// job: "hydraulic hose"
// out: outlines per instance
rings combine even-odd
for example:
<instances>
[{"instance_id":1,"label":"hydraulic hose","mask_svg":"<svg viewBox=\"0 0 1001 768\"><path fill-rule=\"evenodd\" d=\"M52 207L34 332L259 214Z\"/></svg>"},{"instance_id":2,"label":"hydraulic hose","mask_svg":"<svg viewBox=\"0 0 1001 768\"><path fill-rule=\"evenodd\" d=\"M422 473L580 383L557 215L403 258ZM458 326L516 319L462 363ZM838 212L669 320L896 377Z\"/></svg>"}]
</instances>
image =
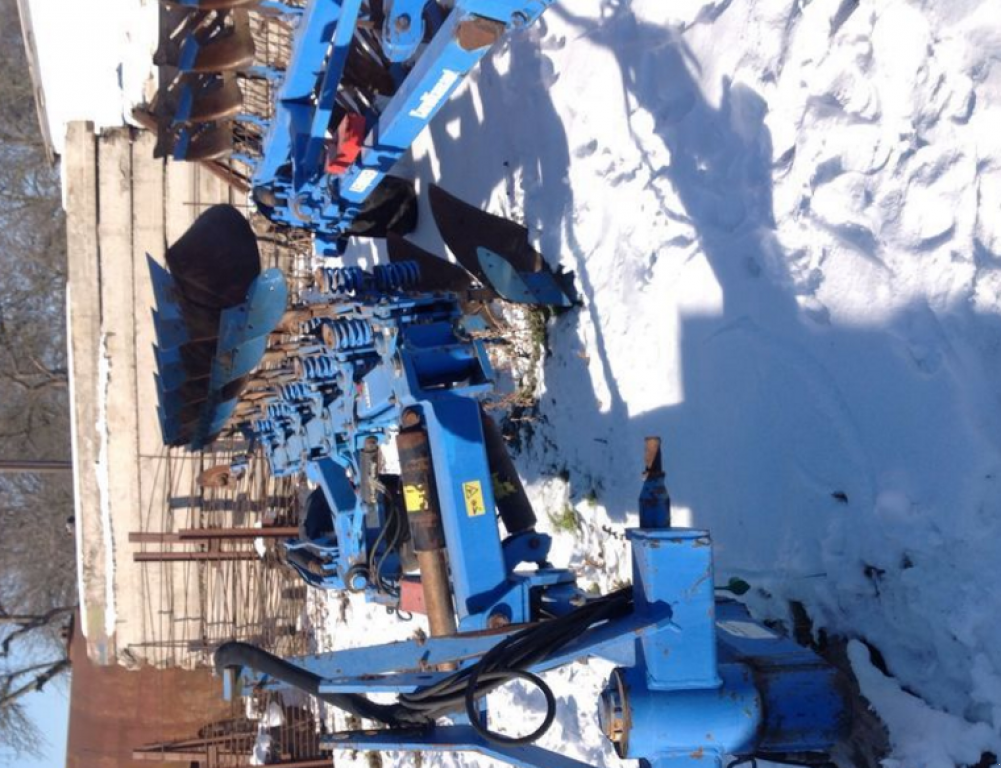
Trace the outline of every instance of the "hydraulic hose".
<instances>
[{"instance_id":1,"label":"hydraulic hose","mask_svg":"<svg viewBox=\"0 0 1001 768\"><path fill-rule=\"evenodd\" d=\"M378 721L391 726L400 724L394 713L396 706L377 704L358 694L320 693L321 677L253 645L234 641L221 645L213 655L217 672L247 667L309 694L324 702L361 718Z\"/></svg>"},{"instance_id":2,"label":"hydraulic hose","mask_svg":"<svg viewBox=\"0 0 1001 768\"><path fill-rule=\"evenodd\" d=\"M399 728L428 727L441 717L465 710L473 728L488 741L509 746L523 745L535 741L551 726L556 714L556 698L542 679L527 670L580 637L593 626L622 616L632 610L632 588L628 587L592 601L563 616L528 626L503 640L488 651L476 663L456 671L433 684L409 693L401 693L396 704L376 704L360 694L320 693L321 677L254 646L239 642L225 643L215 652L215 663L218 671L247 666L356 716ZM546 713L542 724L527 736L511 737L490 731L481 720L477 702L492 691L516 679L524 680L541 691L546 701Z\"/></svg>"}]
</instances>

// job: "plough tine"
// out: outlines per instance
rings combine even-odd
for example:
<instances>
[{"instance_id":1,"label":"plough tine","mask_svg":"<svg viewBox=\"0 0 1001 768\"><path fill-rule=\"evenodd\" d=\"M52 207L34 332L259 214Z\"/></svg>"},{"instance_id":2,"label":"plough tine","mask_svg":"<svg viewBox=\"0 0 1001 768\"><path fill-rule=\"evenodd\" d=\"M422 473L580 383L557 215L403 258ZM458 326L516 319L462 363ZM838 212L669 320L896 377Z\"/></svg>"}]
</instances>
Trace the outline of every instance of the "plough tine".
<instances>
[{"instance_id":1,"label":"plough tine","mask_svg":"<svg viewBox=\"0 0 1001 768\"><path fill-rule=\"evenodd\" d=\"M204 400L204 393L186 391L186 386L174 389L165 388L162 379L157 377L157 387L159 402L165 413L168 417L172 418L182 413L185 408L192 407L200 407Z\"/></svg>"},{"instance_id":2,"label":"plough tine","mask_svg":"<svg viewBox=\"0 0 1001 768\"><path fill-rule=\"evenodd\" d=\"M157 344L161 349L171 349L176 348L190 341L187 327L179 314L175 316L170 311L164 312L157 310L153 310L152 315Z\"/></svg>"},{"instance_id":3,"label":"plough tine","mask_svg":"<svg viewBox=\"0 0 1001 768\"><path fill-rule=\"evenodd\" d=\"M532 248L528 241L528 232L526 228L510 220L489 214L450 194L440 187L432 184L429 191L429 201L433 216L444 241L461 265L486 284L486 277L480 266L476 249L481 246L503 255L518 272L538 271L543 263L543 257Z\"/></svg>"},{"instance_id":4,"label":"plough tine","mask_svg":"<svg viewBox=\"0 0 1001 768\"><path fill-rule=\"evenodd\" d=\"M162 350L154 345L154 353L157 365L157 371L156 375L160 384L166 391L178 389L189 379L184 368L178 350Z\"/></svg>"},{"instance_id":5,"label":"plough tine","mask_svg":"<svg viewBox=\"0 0 1001 768\"><path fill-rule=\"evenodd\" d=\"M187 439L181 432L180 426L177 422L166 416L162 407L157 405L157 415L161 430L161 434L165 445L174 447L182 445L186 443Z\"/></svg>"},{"instance_id":6,"label":"plough tine","mask_svg":"<svg viewBox=\"0 0 1001 768\"><path fill-rule=\"evenodd\" d=\"M527 228L513 221L487 213L451 195L436 185L430 186L429 198L433 216L444 241L459 263L480 281L506 300L519 303L567 308L577 300L572 273L554 272L529 242Z\"/></svg>"},{"instance_id":7,"label":"plough tine","mask_svg":"<svg viewBox=\"0 0 1001 768\"><path fill-rule=\"evenodd\" d=\"M175 136L168 130L158 128L157 133L157 139L152 156L156 159L161 159L167 157L173 157L174 152Z\"/></svg>"},{"instance_id":8,"label":"plough tine","mask_svg":"<svg viewBox=\"0 0 1001 768\"><path fill-rule=\"evenodd\" d=\"M165 391L177 390L188 384L195 385L204 389L208 386L208 379L210 374L211 354L214 344L209 342L199 342L186 344L174 349L167 349L154 346L158 373ZM196 350L193 354L192 349Z\"/></svg>"},{"instance_id":9,"label":"plough tine","mask_svg":"<svg viewBox=\"0 0 1001 768\"><path fill-rule=\"evenodd\" d=\"M518 272L507 259L481 246L477 251L479 264L487 279L487 283L502 297L508 301L520 304L552 306L569 309L573 303L557 282L553 274L547 271L531 272Z\"/></svg>"},{"instance_id":10,"label":"plough tine","mask_svg":"<svg viewBox=\"0 0 1001 768\"><path fill-rule=\"evenodd\" d=\"M212 441L226 425L232 416L238 403L238 399L232 399L217 404L201 418L204 425L204 442L199 443L197 439L193 441L193 448L197 449Z\"/></svg>"},{"instance_id":11,"label":"plough tine","mask_svg":"<svg viewBox=\"0 0 1001 768\"><path fill-rule=\"evenodd\" d=\"M204 393L185 391L185 389L173 390L164 389L163 382L157 378L158 400L158 415L165 442L171 445L188 443L192 425L197 424L202 412L205 400Z\"/></svg>"},{"instance_id":12,"label":"plough tine","mask_svg":"<svg viewBox=\"0 0 1001 768\"><path fill-rule=\"evenodd\" d=\"M278 324L284 315L288 299L288 290L283 273L277 269L269 269L255 280L248 292L246 302L223 311L220 320L220 328L218 348L220 356L234 352L250 340L260 339L266 345L270 333Z\"/></svg>"},{"instance_id":13,"label":"plough tine","mask_svg":"<svg viewBox=\"0 0 1001 768\"><path fill-rule=\"evenodd\" d=\"M156 309L162 317L172 320L181 316L180 308L177 302L176 287L171 274L147 253L147 264L150 274Z\"/></svg>"},{"instance_id":14,"label":"plough tine","mask_svg":"<svg viewBox=\"0 0 1001 768\"><path fill-rule=\"evenodd\" d=\"M248 69L254 64L255 54L255 47L249 23L238 26L234 26L230 32L220 35L209 42L199 47L189 71L202 73L213 72L230 72Z\"/></svg>"},{"instance_id":15,"label":"plough tine","mask_svg":"<svg viewBox=\"0 0 1001 768\"><path fill-rule=\"evenodd\" d=\"M235 78L230 72L212 77L205 77L194 80L182 80L168 95L168 103L172 101L172 120L174 124L210 123L235 118L240 112L243 105L243 95Z\"/></svg>"},{"instance_id":16,"label":"plough tine","mask_svg":"<svg viewBox=\"0 0 1001 768\"><path fill-rule=\"evenodd\" d=\"M190 341L190 335L181 310L176 297L176 287L170 274L147 253L147 260L154 295L155 307L151 312L157 343L155 350L173 350Z\"/></svg>"},{"instance_id":17,"label":"plough tine","mask_svg":"<svg viewBox=\"0 0 1001 768\"><path fill-rule=\"evenodd\" d=\"M186 10L179 18L175 18L172 26L161 26L159 32L158 47L153 56L153 62L158 66L177 68L181 59L184 44L189 40L193 42L199 38L211 34L212 28L219 25L222 19L215 14L203 12L196 10Z\"/></svg>"},{"instance_id":18,"label":"plough tine","mask_svg":"<svg viewBox=\"0 0 1001 768\"><path fill-rule=\"evenodd\" d=\"M161 35L159 48L154 56L154 64L176 67L182 72L211 73L246 70L254 64L255 50L249 16L245 10L236 9L231 11L208 11L194 10L186 15L172 30Z\"/></svg>"},{"instance_id":19,"label":"plough tine","mask_svg":"<svg viewBox=\"0 0 1001 768\"><path fill-rule=\"evenodd\" d=\"M204 307L220 310L244 303L254 280L260 275L260 252L254 232L246 218L234 207L227 205L216 205L205 210L179 239L172 244L166 253L166 261L179 292L189 301Z\"/></svg>"},{"instance_id":20,"label":"plough tine","mask_svg":"<svg viewBox=\"0 0 1001 768\"><path fill-rule=\"evenodd\" d=\"M192 128L183 128L174 144L173 157L177 160L202 161L219 160L232 154L234 141L233 126L231 122L223 123L208 123Z\"/></svg>"},{"instance_id":21,"label":"plough tine","mask_svg":"<svg viewBox=\"0 0 1001 768\"><path fill-rule=\"evenodd\" d=\"M207 379L211 369L212 361L217 344L214 339L187 343L178 348L184 369L188 379L193 380Z\"/></svg>"}]
</instances>

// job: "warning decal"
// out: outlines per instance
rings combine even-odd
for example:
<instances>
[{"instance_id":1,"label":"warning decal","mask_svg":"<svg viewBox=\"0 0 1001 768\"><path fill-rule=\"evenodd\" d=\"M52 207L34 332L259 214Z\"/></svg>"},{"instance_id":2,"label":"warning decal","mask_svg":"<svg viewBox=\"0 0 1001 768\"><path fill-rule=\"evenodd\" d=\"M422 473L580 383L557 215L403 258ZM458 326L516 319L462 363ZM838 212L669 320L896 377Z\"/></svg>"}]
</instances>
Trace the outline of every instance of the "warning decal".
<instances>
[{"instance_id":1,"label":"warning decal","mask_svg":"<svg viewBox=\"0 0 1001 768\"><path fill-rule=\"evenodd\" d=\"M463 493L467 515L473 517L484 515L486 512L481 483L478 481L471 481L463 483Z\"/></svg>"},{"instance_id":2,"label":"warning decal","mask_svg":"<svg viewBox=\"0 0 1001 768\"><path fill-rule=\"evenodd\" d=\"M425 511L427 507L426 502L426 488L421 484L405 484L403 487L404 505L408 513L417 513Z\"/></svg>"}]
</instances>

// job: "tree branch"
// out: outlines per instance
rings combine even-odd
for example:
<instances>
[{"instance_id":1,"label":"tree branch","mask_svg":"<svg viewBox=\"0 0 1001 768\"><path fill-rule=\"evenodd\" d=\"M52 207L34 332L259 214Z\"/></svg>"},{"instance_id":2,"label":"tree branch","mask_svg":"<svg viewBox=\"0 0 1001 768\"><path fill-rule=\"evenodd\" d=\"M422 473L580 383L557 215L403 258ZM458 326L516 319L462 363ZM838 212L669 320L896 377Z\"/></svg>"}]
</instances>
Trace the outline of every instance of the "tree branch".
<instances>
[{"instance_id":1,"label":"tree branch","mask_svg":"<svg viewBox=\"0 0 1001 768\"><path fill-rule=\"evenodd\" d=\"M71 664L69 658L64 658L55 662L38 666L38 668L46 668L45 672L37 676L31 681L23 685L0 696L0 709L9 706L25 695L35 691L41 691L47 683L64 671L70 668ZM23 676L23 672L8 676L8 680L11 682L17 677Z\"/></svg>"},{"instance_id":2,"label":"tree branch","mask_svg":"<svg viewBox=\"0 0 1001 768\"><path fill-rule=\"evenodd\" d=\"M32 615L13 615L3 611L0 615L0 625L18 625L18 628L5 637L0 645L0 657L5 657L9 655L11 645L18 638L28 634L47 625L60 616L70 613L76 609L76 605L62 606L51 609L42 614Z\"/></svg>"}]
</instances>

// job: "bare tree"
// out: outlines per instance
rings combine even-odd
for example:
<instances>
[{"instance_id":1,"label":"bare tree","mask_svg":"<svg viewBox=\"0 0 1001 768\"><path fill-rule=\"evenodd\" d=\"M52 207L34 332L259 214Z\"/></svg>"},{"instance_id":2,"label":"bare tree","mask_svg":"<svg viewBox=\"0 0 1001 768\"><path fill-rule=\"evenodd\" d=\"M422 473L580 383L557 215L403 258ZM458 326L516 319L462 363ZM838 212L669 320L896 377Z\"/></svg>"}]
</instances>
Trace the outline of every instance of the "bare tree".
<instances>
[{"instance_id":1,"label":"bare tree","mask_svg":"<svg viewBox=\"0 0 1001 768\"><path fill-rule=\"evenodd\" d=\"M3 736L4 749L13 756L30 755L39 755L44 747L45 741L42 733L26 713L23 706L16 703L11 705L0 708L0 732Z\"/></svg>"},{"instance_id":2,"label":"bare tree","mask_svg":"<svg viewBox=\"0 0 1001 768\"><path fill-rule=\"evenodd\" d=\"M65 229L57 170L49 165L38 125L15 0L0 0L0 102L5 106L0 112L0 268L4 277L0 300L0 385L5 391L0 404L0 455L30 455L34 458L65 458L69 452L65 326Z\"/></svg>"},{"instance_id":3,"label":"bare tree","mask_svg":"<svg viewBox=\"0 0 1001 768\"><path fill-rule=\"evenodd\" d=\"M65 224L62 212L58 171L49 164L39 128L15 0L0 0L0 165L0 272L3 276L0 294L0 458L65 460L70 454L65 315ZM27 696L46 687L70 670L65 631L77 604L74 542L65 525L74 508L70 478L58 475L15 474L0 476L0 759L38 750L45 743L40 730L27 716L24 705Z\"/></svg>"},{"instance_id":4,"label":"bare tree","mask_svg":"<svg viewBox=\"0 0 1001 768\"><path fill-rule=\"evenodd\" d=\"M0 763L4 755L15 758L26 753L36 753L45 743L42 733L25 714L24 701L27 694L42 690L53 680L69 670L67 630L73 617L77 602L72 535L67 532L65 521L38 514L40 502L51 504L51 510L67 509L68 498L57 498L67 492L56 485L44 485L30 474L3 478L5 490L0 500L0 564L0 726Z\"/></svg>"},{"instance_id":5,"label":"bare tree","mask_svg":"<svg viewBox=\"0 0 1001 768\"><path fill-rule=\"evenodd\" d=\"M22 700L27 694L43 690L48 683L69 669L70 663L68 655L48 661L36 663L28 663L18 669L6 669L0 676L0 734L3 734L5 748L14 756L26 754L39 754L45 742L44 735L38 725L26 714Z\"/></svg>"},{"instance_id":6,"label":"bare tree","mask_svg":"<svg viewBox=\"0 0 1001 768\"><path fill-rule=\"evenodd\" d=\"M4 744L0 752L0 757L18 757L23 754L37 754L46 742L39 727L25 714L24 699L28 694L40 691L70 668L68 645L70 630L76 606L72 603L40 610L12 609L0 602L0 743ZM44 590L26 589L17 590L16 585L13 591L19 599L52 598ZM4 581L20 581L20 574L3 573Z\"/></svg>"},{"instance_id":7,"label":"bare tree","mask_svg":"<svg viewBox=\"0 0 1001 768\"><path fill-rule=\"evenodd\" d=\"M62 606L35 614L10 613L0 604L0 658L7 662L13 659L14 646L18 643L30 642L34 646L33 653L20 655L17 660L6 664L0 675L0 719L5 710L17 705L22 697L33 691L40 691L52 680L69 668L67 645L75 605ZM45 634L45 639L40 642L37 634ZM43 661L33 657L39 655L46 657Z\"/></svg>"}]
</instances>

